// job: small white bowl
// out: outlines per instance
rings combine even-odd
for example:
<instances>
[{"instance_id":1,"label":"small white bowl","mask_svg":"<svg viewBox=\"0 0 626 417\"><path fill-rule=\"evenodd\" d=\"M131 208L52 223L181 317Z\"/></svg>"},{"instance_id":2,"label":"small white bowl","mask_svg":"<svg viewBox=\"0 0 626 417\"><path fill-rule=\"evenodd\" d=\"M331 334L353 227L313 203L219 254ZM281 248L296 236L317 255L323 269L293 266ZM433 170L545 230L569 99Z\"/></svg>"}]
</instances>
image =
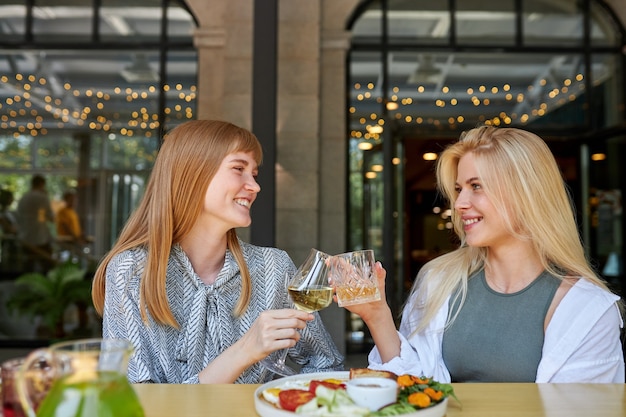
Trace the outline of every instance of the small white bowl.
<instances>
[{"instance_id":1,"label":"small white bowl","mask_svg":"<svg viewBox=\"0 0 626 417\"><path fill-rule=\"evenodd\" d=\"M378 377L363 377L352 379L346 382L346 390L348 395L357 405L369 408L370 411L377 411L383 407L397 402L398 388L397 382L391 379Z\"/></svg>"}]
</instances>

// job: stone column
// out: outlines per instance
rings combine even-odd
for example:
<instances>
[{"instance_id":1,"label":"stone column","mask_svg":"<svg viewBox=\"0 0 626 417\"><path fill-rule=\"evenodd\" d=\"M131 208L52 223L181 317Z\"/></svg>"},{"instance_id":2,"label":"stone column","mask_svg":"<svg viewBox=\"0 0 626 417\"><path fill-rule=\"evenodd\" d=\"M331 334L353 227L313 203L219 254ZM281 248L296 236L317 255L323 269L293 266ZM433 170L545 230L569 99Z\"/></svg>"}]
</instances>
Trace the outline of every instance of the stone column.
<instances>
[{"instance_id":1,"label":"stone column","mask_svg":"<svg viewBox=\"0 0 626 417\"><path fill-rule=\"evenodd\" d=\"M325 247L320 247L319 234L319 189L320 167L319 117L320 99L319 95L320 13L320 2L312 0L291 0L279 2L278 58L277 165L277 246L288 251L296 264L303 262L311 247L325 251Z\"/></svg>"},{"instance_id":2,"label":"stone column","mask_svg":"<svg viewBox=\"0 0 626 417\"><path fill-rule=\"evenodd\" d=\"M194 43L197 49L198 55L198 71L197 90L202 93L197 95L197 119L223 119L224 81L224 49L226 37L223 28L205 28L199 27L194 34Z\"/></svg>"},{"instance_id":3,"label":"stone column","mask_svg":"<svg viewBox=\"0 0 626 417\"><path fill-rule=\"evenodd\" d=\"M200 0L187 0L188 5L198 20L198 27L193 34L194 42L198 54L197 107L196 119L223 119L224 80L225 62L225 50L227 33L224 24L224 12L228 4L226 0L214 0L210 1Z\"/></svg>"}]
</instances>

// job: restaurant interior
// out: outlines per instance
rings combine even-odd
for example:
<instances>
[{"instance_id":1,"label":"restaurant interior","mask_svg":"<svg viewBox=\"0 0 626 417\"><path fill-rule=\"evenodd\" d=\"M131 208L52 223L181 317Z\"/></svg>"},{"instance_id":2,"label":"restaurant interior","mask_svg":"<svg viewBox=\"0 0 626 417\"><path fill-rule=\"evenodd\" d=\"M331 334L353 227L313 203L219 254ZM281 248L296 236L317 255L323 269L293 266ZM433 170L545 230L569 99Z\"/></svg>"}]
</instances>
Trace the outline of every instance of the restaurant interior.
<instances>
[{"instance_id":1,"label":"restaurant interior","mask_svg":"<svg viewBox=\"0 0 626 417\"><path fill-rule=\"evenodd\" d=\"M263 116L280 115L268 128L284 132L261 140L269 151L264 170L276 166L277 180L263 185L264 193L276 198L252 213L254 221L274 228L262 237L253 230L241 230L244 239L281 246L299 263L310 246L336 252L373 248L389 272L388 302L398 314L419 268L430 259L455 248L449 209L435 190L433 168L439 151L465 130L480 124L529 128L544 138L557 158L575 204L581 237L597 271L618 294L625 294L623 196L626 186L624 161L626 138L626 5L620 1L581 0L484 0L436 2L421 0L351 1L342 16L341 48L323 42L324 23L336 6L329 1L280 3L279 24L269 28L259 14L241 2L156 0L0 0L0 188L14 197L2 210L14 213L34 174L45 175L53 211L63 208L62 194L69 189L77 192L76 208L86 240L76 244L55 239L53 261L59 264L69 260L80 266L87 281L141 198L164 132L189 119L229 116L255 130L252 122ZM280 33L290 20L319 35L315 68L303 73L280 66L269 81L274 106L254 107L255 80L262 80L261 65L251 65L255 53L276 51L259 47L248 30L249 44L244 52L228 50L230 67L213 69L206 61L210 47L198 41L200 29L216 28L227 41L237 29L210 17L212 8L243 26L258 25L279 37L278 57L295 54ZM43 312L9 311L5 304L15 290L14 281L30 267L14 234L3 232L0 259L0 359L49 343L52 336L41 327ZM332 308L322 314L348 363L361 366L372 344L367 330L359 318ZM312 91L300 86L298 77L311 84L316 107L292 106L289 116L317 129L306 143L281 125L285 90ZM89 306L71 301L64 313L64 337L99 335L99 318ZM322 149L327 141L331 136L336 154L311 161L311 149ZM322 61L335 48L340 51L341 73ZM299 173L288 169L299 162L314 169L291 182ZM280 205L293 194L301 198L297 206ZM297 10L311 11L312 3L320 10L304 19ZM248 82L237 86L232 77L244 73ZM215 96L228 98L215 112ZM308 235L293 237L289 224ZM301 211L311 216L285 223ZM325 107L340 109L339 114L327 114Z\"/></svg>"}]
</instances>

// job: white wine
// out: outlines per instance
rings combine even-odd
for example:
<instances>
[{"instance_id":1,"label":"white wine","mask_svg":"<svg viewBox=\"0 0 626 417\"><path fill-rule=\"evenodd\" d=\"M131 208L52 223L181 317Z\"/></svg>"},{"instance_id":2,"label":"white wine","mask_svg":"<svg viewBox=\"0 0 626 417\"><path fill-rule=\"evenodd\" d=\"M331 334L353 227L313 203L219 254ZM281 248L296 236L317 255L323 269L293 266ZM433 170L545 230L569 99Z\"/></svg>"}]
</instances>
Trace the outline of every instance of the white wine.
<instances>
[{"instance_id":1,"label":"white wine","mask_svg":"<svg viewBox=\"0 0 626 417\"><path fill-rule=\"evenodd\" d=\"M289 294L297 308L302 311L311 312L317 311L329 306L332 301L333 289L328 286L313 286L300 289L293 287L289 287L288 290Z\"/></svg>"}]
</instances>

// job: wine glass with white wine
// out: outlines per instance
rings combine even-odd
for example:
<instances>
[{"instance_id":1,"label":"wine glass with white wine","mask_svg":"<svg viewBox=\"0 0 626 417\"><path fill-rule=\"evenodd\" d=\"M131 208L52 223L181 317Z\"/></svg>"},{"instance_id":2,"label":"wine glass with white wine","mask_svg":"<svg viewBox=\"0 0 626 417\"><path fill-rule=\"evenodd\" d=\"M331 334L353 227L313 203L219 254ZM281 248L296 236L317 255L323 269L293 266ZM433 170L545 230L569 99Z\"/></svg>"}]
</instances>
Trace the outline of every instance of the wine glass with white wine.
<instances>
[{"instance_id":1,"label":"wine glass with white wine","mask_svg":"<svg viewBox=\"0 0 626 417\"><path fill-rule=\"evenodd\" d=\"M296 309L307 312L315 312L327 307L331 304L333 297L333 290L329 283L329 267L328 263L329 255L316 249L311 249L307 258L292 277L286 282L288 295ZM286 376L296 375L296 371L285 363L288 349L283 349L277 356L275 360L270 359L276 355L270 355L261 361L264 366L275 374Z\"/></svg>"}]
</instances>

